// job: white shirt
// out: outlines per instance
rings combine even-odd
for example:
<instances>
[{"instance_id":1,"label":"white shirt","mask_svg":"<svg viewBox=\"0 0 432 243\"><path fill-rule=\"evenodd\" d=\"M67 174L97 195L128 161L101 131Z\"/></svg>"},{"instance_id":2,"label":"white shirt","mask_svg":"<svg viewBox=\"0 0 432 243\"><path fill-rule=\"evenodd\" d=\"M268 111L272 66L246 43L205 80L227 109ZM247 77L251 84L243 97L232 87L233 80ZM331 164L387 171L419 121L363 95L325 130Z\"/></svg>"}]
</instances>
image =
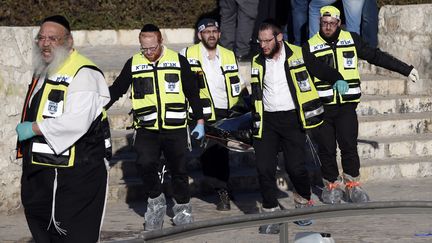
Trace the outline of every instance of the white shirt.
<instances>
[{"instance_id":1,"label":"white shirt","mask_svg":"<svg viewBox=\"0 0 432 243\"><path fill-rule=\"evenodd\" d=\"M265 70L265 74L263 84L263 97L264 111L272 112L281 111L287 111L295 109L295 106L288 86L287 79L285 73L285 69L284 65L286 58L285 49L283 44L281 48L281 53L276 60L268 58L266 58Z\"/></svg>"},{"instance_id":2,"label":"white shirt","mask_svg":"<svg viewBox=\"0 0 432 243\"><path fill-rule=\"evenodd\" d=\"M110 100L109 90L104 77L100 72L87 68L82 68L76 75L68 87L66 102L63 113L59 116L54 118L45 119L37 123L47 143L49 144L56 154L60 154L71 146L87 132L92 123L101 113L103 108ZM40 77L38 84L44 82L44 77ZM32 94L36 93L41 86L38 85Z\"/></svg>"},{"instance_id":3,"label":"white shirt","mask_svg":"<svg viewBox=\"0 0 432 243\"><path fill-rule=\"evenodd\" d=\"M222 109L228 109L228 102L225 78L222 72L221 65L221 61L220 57L219 48L216 49L216 54L214 59L210 59L207 49L200 42L200 49L202 56L202 68L206 78L210 94L211 94L215 108ZM185 57L186 48L179 53ZM240 81L243 85L243 81L239 74Z\"/></svg>"}]
</instances>

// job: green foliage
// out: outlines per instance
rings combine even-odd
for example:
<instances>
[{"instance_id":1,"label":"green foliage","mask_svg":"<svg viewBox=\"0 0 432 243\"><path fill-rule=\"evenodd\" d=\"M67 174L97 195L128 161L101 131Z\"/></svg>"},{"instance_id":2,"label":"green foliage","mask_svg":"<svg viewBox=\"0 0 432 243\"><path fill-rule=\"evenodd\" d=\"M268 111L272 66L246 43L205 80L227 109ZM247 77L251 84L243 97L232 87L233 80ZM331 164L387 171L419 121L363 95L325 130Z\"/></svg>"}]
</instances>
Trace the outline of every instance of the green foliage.
<instances>
[{"instance_id":1,"label":"green foliage","mask_svg":"<svg viewBox=\"0 0 432 243\"><path fill-rule=\"evenodd\" d=\"M146 23L153 23L162 28L194 27L195 22L201 14L212 11L217 8L217 0L108 0L65 0L61 1L55 0L24 0L20 1L14 0L0 0L0 25L7 26L34 26L39 24L42 19L48 16L56 14L61 14L67 17L70 22L73 29L133 29L140 28Z\"/></svg>"},{"instance_id":2,"label":"green foliage","mask_svg":"<svg viewBox=\"0 0 432 243\"><path fill-rule=\"evenodd\" d=\"M73 29L133 29L140 28L146 23L153 23L163 28L194 27L195 22L200 15L217 10L217 0L107 0L28 0L0 0L0 26L35 26L45 17L56 14L61 14L67 17L70 21ZM405 4L432 3L432 0L377 0L380 6L387 4Z\"/></svg>"}]
</instances>

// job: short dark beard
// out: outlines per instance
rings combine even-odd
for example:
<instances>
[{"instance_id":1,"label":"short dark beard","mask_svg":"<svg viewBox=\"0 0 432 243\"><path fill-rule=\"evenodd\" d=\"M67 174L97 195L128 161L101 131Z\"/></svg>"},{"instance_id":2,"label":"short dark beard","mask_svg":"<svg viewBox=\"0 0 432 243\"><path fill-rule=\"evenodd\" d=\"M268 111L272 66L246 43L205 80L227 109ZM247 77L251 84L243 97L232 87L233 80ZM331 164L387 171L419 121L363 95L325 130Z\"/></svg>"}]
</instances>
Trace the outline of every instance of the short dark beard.
<instances>
[{"instance_id":1,"label":"short dark beard","mask_svg":"<svg viewBox=\"0 0 432 243\"><path fill-rule=\"evenodd\" d=\"M276 41L274 48L271 51L268 55L266 55L264 54L265 57L271 59L273 58L276 53L278 53L281 47L280 43ZM276 38L274 39L276 40Z\"/></svg>"},{"instance_id":2,"label":"short dark beard","mask_svg":"<svg viewBox=\"0 0 432 243\"><path fill-rule=\"evenodd\" d=\"M202 43L206 49L211 50L212 50L216 49L217 45L217 42L214 46L210 46L206 41L202 40Z\"/></svg>"},{"instance_id":3,"label":"short dark beard","mask_svg":"<svg viewBox=\"0 0 432 243\"><path fill-rule=\"evenodd\" d=\"M319 32L320 36L328 43L332 43L336 41L338 39L341 29L342 28L338 27L335 32L331 35L327 37L328 36L325 36L323 32L322 31L321 29Z\"/></svg>"}]
</instances>

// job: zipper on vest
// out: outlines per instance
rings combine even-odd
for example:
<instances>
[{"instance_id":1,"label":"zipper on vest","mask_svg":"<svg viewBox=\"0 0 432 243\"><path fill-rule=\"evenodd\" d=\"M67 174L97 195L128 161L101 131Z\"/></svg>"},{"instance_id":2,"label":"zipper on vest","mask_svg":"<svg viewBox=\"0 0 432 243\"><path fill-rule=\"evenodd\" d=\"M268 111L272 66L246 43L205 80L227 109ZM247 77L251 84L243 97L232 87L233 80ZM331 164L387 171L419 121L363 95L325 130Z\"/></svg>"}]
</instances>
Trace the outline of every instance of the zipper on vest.
<instances>
[{"instance_id":1,"label":"zipper on vest","mask_svg":"<svg viewBox=\"0 0 432 243\"><path fill-rule=\"evenodd\" d=\"M333 52L334 58L335 68L338 72L339 71L338 58L337 52L337 48L338 38L334 43L332 43L331 47ZM339 104L341 103L341 99L338 91L336 90L332 92L336 92L336 103Z\"/></svg>"},{"instance_id":2,"label":"zipper on vest","mask_svg":"<svg viewBox=\"0 0 432 243\"><path fill-rule=\"evenodd\" d=\"M158 62L159 62L158 60L155 64L151 64L153 65L155 85L157 97L157 102L158 112L157 110L158 116L158 124L159 128L157 129L161 130L162 128L162 114L160 93L158 77L157 70Z\"/></svg>"},{"instance_id":3,"label":"zipper on vest","mask_svg":"<svg viewBox=\"0 0 432 243\"><path fill-rule=\"evenodd\" d=\"M227 80L226 74L223 68L221 67L220 66L222 73L222 74L224 77L225 90L227 97L227 110L230 110L230 97L231 97L229 93L228 84L228 82L230 86L231 84L231 82ZM231 89L233 88L231 87L230 87ZM232 93L232 90L231 91Z\"/></svg>"},{"instance_id":4,"label":"zipper on vest","mask_svg":"<svg viewBox=\"0 0 432 243\"><path fill-rule=\"evenodd\" d=\"M331 47L333 52L335 65L335 69L339 71L338 62L337 49L336 51L337 47L337 44L338 40L336 40L336 42L331 44Z\"/></svg>"}]
</instances>

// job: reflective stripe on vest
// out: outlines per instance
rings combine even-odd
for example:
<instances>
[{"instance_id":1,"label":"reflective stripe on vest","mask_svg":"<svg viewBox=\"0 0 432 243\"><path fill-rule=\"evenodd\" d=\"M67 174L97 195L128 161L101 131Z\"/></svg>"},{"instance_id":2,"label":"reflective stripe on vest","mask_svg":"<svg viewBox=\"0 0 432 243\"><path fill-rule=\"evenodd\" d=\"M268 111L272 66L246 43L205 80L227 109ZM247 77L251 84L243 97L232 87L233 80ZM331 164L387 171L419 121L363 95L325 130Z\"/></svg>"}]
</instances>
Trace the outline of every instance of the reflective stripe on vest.
<instances>
[{"instance_id":1,"label":"reflective stripe on vest","mask_svg":"<svg viewBox=\"0 0 432 243\"><path fill-rule=\"evenodd\" d=\"M340 103L353 102L359 102L361 94L360 79L358 68L358 58L355 47L354 42L350 33L346 31L341 30L336 46L336 50L334 51L331 46L326 43L318 33L308 40L310 48L309 51L313 54L320 60L330 66L338 70L349 85L349 91L343 95L339 95ZM338 94L327 81L316 78L314 81L321 99L326 104L335 104L337 101L336 95Z\"/></svg>"},{"instance_id":2,"label":"reflective stripe on vest","mask_svg":"<svg viewBox=\"0 0 432 243\"><path fill-rule=\"evenodd\" d=\"M202 57L201 48L205 48L201 44L197 44L187 48L185 55L191 66L192 71L195 72L198 77L200 92L200 96L203 106L203 110L204 118L209 121L215 121L216 117L215 116L213 99L209 89L206 76L202 68ZM238 73L238 66L233 52L219 45L217 46L221 60L221 69L225 79L225 88L227 95L227 105L228 109L232 108L238 101L241 90L241 85Z\"/></svg>"},{"instance_id":3,"label":"reflective stripe on vest","mask_svg":"<svg viewBox=\"0 0 432 243\"><path fill-rule=\"evenodd\" d=\"M295 88L295 93L297 100L294 100L298 114L304 129L314 128L321 124L324 110L316 89L312 82L303 60L302 52L301 48L287 43L285 43L285 48L289 48L292 50L293 54L286 59L289 67L289 73L290 77L287 77L288 82L291 82ZM252 96L256 113L253 116L254 132L254 136L258 138L262 137L263 111L263 104L262 100L263 84L265 69L258 61L259 55L254 57L252 65L251 76L251 82Z\"/></svg>"},{"instance_id":4,"label":"reflective stripe on vest","mask_svg":"<svg viewBox=\"0 0 432 243\"><path fill-rule=\"evenodd\" d=\"M186 127L187 117L186 99L182 89L181 70L179 58L179 54L165 47L164 52L160 59L154 65L148 61L142 53L138 53L133 56L131 68L132 76L132 105L134 117L134 128L143 128L152 130L167 129L176 129Z\"/></svg>"}]
</instances>

